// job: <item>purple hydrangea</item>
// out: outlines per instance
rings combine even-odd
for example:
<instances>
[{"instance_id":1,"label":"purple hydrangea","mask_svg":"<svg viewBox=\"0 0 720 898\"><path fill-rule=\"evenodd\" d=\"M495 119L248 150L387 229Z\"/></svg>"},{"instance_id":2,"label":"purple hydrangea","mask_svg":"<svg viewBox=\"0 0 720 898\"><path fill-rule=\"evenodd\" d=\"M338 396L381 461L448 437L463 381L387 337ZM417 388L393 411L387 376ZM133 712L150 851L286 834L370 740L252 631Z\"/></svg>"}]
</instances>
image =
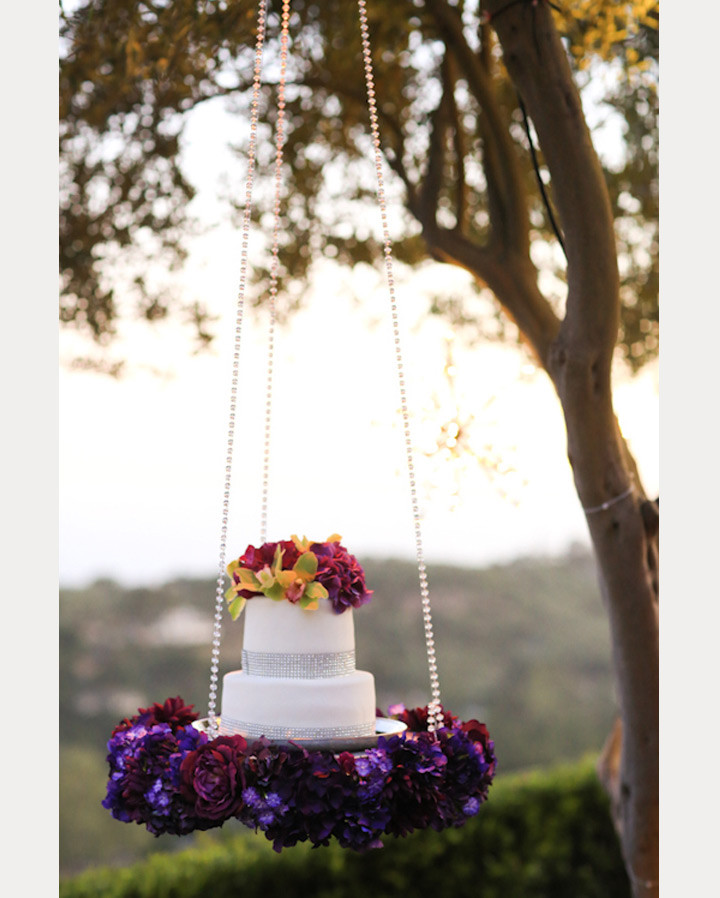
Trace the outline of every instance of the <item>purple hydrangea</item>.
<instances>
[{"instance_id":1,"label":"purple hydrangea","mask_svg":"<svg viewBox=\"0 0 720 898\"><path fill-rule=\"evenodd\" d=\"M447 762L440 743L429 732L411 735L401 734L386 738L380 737L376 751L385 753L391 762L391 768L385 779L383 799L390 806L390 813L385 832L397 836L404 836L416 830L432 826L438 817L440 790L443 780L443 770Z\"/></svg>"},{"instance_id":2,"label":"purple hydrangea","mask_svg":"<svg viewBox=\"0 0 720 898\"><path fill-rule=\"evenodd\" d=\"M279 794L271 791L263 796L255 787L248 787L243 792L244 813L243 817L246 824L253 825L257 828L265 830L279 822L289 809L288 804L283 801Z\"/></svg>"},{"instance_id":3,"label":"purple hydrangea","mask_svg":"<svg viewBox=\"0 0 720 898\"><path fill-rule=\"evenodd\" d=\"M303 835L303 840L308 839L315 845L327 845L339 820L346 792L343 781L344 774L335 756L329 752L313 752L308 754L304 776L298 780L295 791L294 805L300 830Z\"/></svg>"},{"instance_id":4,"label":"purple hydrangea","mask_svg":"<svg viewBox=\"0 0 720 898\"><path fill-rule=\"evenodd\" d=\"M488 792L495 771L495 759L492 742L488 740L474 740L471 735L472 731L466 731L458 727L439 731L437 738L447 762L443 771L442 798L439 804L437 828L462 825L468 818L478 813L481 802L487 798Z\"/></svg>"},{"instance_id":5,"label":"purple hydrangea","mask_svg":"<svg viewBox=\"0 0 720 898\"><path fill-rule=\"evenodd\" d=\"M199 819L180 791L180 766L186 754L207 742L207 735L190 725L174 731L169 723L157 723L148 727L143 724L137 724L116 731L108 743L110 773L106 796L102 803L116 819L145 825L149 831L156 835L163 833L186 834L198 828L207 828L207 821Z\"/></svg>"},{"instance_id":6,"label":"purple hydrangea","mask_svg":"<svg viewBox=\"0 0 720 898\"><path fill-rule=\"evenodd\" d=\"M308 775L309 753L301 748L270 743L268 739L262 738L255 741L247 750L245 764L247 786L246 791L247 798L237 817L246 825L264 832L277 851L307 840L308 835L303 824L302 814L298 809L297 798L301 782Z\"/></svg>"}]
</instances>

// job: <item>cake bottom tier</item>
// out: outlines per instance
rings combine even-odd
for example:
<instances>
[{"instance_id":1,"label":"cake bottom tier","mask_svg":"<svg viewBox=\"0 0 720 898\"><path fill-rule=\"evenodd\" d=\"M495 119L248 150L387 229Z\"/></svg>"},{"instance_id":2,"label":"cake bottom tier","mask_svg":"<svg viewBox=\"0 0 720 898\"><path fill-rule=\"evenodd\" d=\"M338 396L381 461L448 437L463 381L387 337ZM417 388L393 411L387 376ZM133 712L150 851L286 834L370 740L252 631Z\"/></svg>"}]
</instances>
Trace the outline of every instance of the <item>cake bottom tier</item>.
<instances>
[{"instance_id":1,"label":"cake bottom tier","mask_svg":"<svg viewBox=\"0 0 720 898\"><path fill-rule=\"evenodd\" d=\"M374 677L370 672L356 670L352 674L336 677L309 679L261 677L249 675L242 671L234 671L224 675L220 724L220 732L225 735L240 734L249 738L257 738L263 735L270 739L332 739L342 737L369 736L375 734L376 718L376 703Z\"/></svg>"}]
</instances>

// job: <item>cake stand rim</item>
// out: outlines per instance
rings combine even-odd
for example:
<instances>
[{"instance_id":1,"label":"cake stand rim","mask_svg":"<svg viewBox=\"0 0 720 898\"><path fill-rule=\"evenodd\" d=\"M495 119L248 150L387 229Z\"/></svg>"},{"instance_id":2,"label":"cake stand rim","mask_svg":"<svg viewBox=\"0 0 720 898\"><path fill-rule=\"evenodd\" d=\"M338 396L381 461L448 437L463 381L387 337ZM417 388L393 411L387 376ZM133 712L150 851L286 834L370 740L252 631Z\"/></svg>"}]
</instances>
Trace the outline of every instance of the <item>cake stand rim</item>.
<instances>
[{"instance_id":1,"label":"cake stand rim","mask_svg":"<svg viewBox=\"0 0 720 898\"><path fill-rule=\"evenodd\" d=\"M268 739L271 744L301 747L307 750L327 750L335 752L349 751L356 752L376 747L380 737L398 735L406 731L409 727L403 722L394 718L376 717L376 732L371 735L355 737L337 737L325 739L304 739L300 738L292 739ZM193 726L200 731L208 733L210 727L209 718L203 718L193 722ZM216 716L215 720L219 725L222 717ZM248 739L249 744L255 740Z\"/></svg>"}]
</instances>

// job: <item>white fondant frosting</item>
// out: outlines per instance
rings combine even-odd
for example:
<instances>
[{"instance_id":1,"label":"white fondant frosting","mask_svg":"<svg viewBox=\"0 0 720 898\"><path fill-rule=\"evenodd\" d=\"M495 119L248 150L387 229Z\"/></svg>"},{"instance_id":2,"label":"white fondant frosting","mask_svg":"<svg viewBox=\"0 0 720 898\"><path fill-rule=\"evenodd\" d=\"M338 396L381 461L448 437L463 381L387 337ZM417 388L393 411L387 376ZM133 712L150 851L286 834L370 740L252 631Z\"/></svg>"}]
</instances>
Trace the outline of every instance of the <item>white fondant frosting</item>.
<instances>
[{"instance_id":1,"label":"white fondant frosting","mask_svg":"<svg viewBox=\"0 0 720 898\"><path fill-rule=\"evenodd\" d=\"M243 651L247 669L229 672L223 678L220 730L223 734L238 733L254 738L264 734L270 738L336 738L340 736L366 736L375 733L376 705L374 678L370 672L355 670L354 663L355 642L352 609L336 615L329 600L321 600L317 609L310 611L288 602L258 597L248 601L246 607Z\"/></svg>"},{"instance_id":2,"label":"white fondant frosting","mask_svg":"<svg viewBox=\"0 0 720 898\"><path fill-rule=\"evenodd\" d=\"M344 732L353 736L370 735L374 732L376 714L374 680L372 673L359 671L344 676L310 680L248 676L244 671L235 671L224 675L221 726L256 737L264 734L274 738L278 731L289 738L321 738L326 735L325 731L334 730L333 735L340 735Z\"/></svg>"},{"instance_id":3,"label":"white fondant frosting","mask_svg":"<svg viewBox=\"0 0 720 898\"><path fill-rule=\"evenodd\" d=\"M321 600L316 610L306 610L285 600L276 601L262 597L248 599L244 612L245 617L243 643L243 648L249 652L282 653L312 653L353 651L355 647L353 608L340 614L335 613L329 600Z\"/></svg>"}]
</instances>

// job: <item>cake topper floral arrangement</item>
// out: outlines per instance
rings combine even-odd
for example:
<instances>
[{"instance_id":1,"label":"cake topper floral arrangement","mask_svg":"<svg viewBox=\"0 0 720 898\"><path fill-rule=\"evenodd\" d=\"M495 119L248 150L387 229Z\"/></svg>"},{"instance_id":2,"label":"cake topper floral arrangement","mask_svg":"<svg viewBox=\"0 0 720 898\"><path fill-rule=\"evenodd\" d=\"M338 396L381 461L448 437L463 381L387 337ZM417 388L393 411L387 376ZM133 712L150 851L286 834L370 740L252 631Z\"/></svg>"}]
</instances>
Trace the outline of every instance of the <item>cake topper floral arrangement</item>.
<instances>
[{"instance_id":1,"label":"cake topper floral arrangement","mask_svg":"<svg viewBox=\"0 0 720 898\"><path fill-rule=\"evenodd\" d=\"M260 594L277 601L286 600L307 610L316 610L320 599L329 599L334 611L339 614L352 607L356 608L370 601L372 590L367 589L363 570L356 558L341 545L341 537L334 533L324 542L315 542L293 535L291 540L264 543L261 547L248 546L244 554L226 567L233 582L225 594L233 620L238 619L247 600Z\"/></svg>"}]
</instances>

